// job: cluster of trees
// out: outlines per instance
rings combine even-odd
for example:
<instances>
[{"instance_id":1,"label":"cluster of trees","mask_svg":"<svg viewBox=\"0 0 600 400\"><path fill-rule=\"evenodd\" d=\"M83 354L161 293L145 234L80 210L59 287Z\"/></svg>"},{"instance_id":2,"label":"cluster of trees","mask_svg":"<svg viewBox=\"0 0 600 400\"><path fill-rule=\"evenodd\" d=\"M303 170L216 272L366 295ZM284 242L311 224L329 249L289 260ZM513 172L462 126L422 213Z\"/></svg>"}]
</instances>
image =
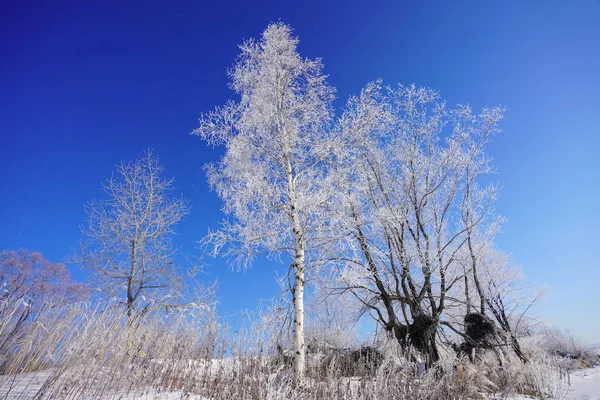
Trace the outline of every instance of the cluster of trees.
<instances>
[{"instance_id":1,"label":"cluster of trees","mask_svg":"<svg viewBox=\"0 0 600 400\"><path fill-rule=\"evenodd\" d=\"M212 145L225 147L220 161L207 167L208 183L222 200L227 219L200 242L213 255L225 255L236 266L246 267L258 253L291 260L295 373L301 378L305 369L305 287L309 277L333 294L351 295L401 346L415 348L430 366L439 360L438 342L446 328L462 336L470 350L484 344L472 331L496 324L506 333L516 353L526 362L515 335L513 296L520 276L508 257L495 249L494 238L502 221L493 210L499 189L483 182L494 170L484 148L498 131L504 110L500 107L485 108L476 114L469 106L448 107L435 90L410 86L385 87L380 80L368 84L359 95L350 98L342 114L336 117L333 107L336 91L327 82L320 59L302 58L297 51L298 40L289 26L279 23L270 25L259 40L249 40L240 45L241 54L230 72L231 86L240 98L200 117L200 126L192 132ZM163 169L151 151L136 160L121 164L103 187L107 198L86 205L88 217L79 253L72 260L87 268L95 285L121 302L131 320L152 310L181 306L181 281L173 264L177 249L171 240L176 224L190 212L185 200L171 196L173 180L162 177ZM42 296L52 303L84 298L85 289L69 282L63 265L47 263L39 254L20 251L0 254L0 301L17 296L36 304Z\"/></svg>"},{"instance_id":2,"label":"cluster of trees","mask_svg":"<svg viewBox=\"0 0 600 400\"><path fill-rule=\"evenodd\" d=\"M484 148L496 132L504 111L501 107L485 108L476 114L469 106L448 107L434 90L412 86L389 87L376 80L349 100L342 115L335 119L333 108L334 90L327 82L320 59L302 58L297 51L298 40L289 26L279 23L270 25L259 40L244 41L238 60L230 72L231 86L240 98L201 116L199 127L192 132L211 144L225 147L221 161L208 166L208 182L222 200L228 217L219 230L210 233L202 242L214 255L223 254L239 265L245 266L258 254L289 257L293 274L294 339L295 373L301 377L305 368L304 297L307 276L328 276L328 285L338 292L349 292L402 346L415 348L430 366L440 358L436 342L445 327L461 335L473 348L481 344L462 327L463 321L489 323L488 313L510 334L513 328L503 281L498 279L512 266L493 245L500 221L493 211L498 187L481 183L493 170ZM519 351L514 334L514 348Z\"/></svg>"}]
</instances>

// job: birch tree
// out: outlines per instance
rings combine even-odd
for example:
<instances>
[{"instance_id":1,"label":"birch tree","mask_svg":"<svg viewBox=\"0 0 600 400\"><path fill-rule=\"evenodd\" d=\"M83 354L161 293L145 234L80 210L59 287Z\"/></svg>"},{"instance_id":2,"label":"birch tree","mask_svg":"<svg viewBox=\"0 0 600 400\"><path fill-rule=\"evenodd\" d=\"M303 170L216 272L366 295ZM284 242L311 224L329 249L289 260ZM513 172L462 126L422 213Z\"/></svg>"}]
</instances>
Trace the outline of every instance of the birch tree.
<instances>
[{"instance_id":1,"label":"birch tree","mask_svg":"<svg viewBox=\"0 0 600 400\"><path fill-rule=\"evenodd\" d=\"M325 216L332 193L327 168L332 152L332 141L329 134L328 126L332 118L331 104L334 98L334 89L327 84L320 59L313 60L301 57L297 51L298 39L293 36L289 26L279 23L269 25L259 40L247 40L240 47L241 52L236 63L229 73L232 88L240 97L237 102L231 101L200 118L200 126L192 132L212 144L224 146L225 152L220 162L206 166L208 181L223 202L223 209L227 217L218 231L210 233L202 242L215 254L224 253L233 265L246 267L256 254L267 254L275 257L290 256L294 279L292 291L294 311L294 365L296 377L301 378L305 368L304 319L304 292L307 266L310 262L311 253L317 250L326 237Z\"/></svg>"},{"instance_id":2,"label":"birch tree","mask_svg":"<svg viewBox=\"0 0 600 400\"><path fill-rule=\"evenodd\" d=\"M147 311L179 305L176 301L181 282L174 267L174 257L177 251L171 239L175 233L175 226L190 211L184 199L169 196L175 180L162 177L163 168L154 154L150 150L136 160L121 163L110 179L102 185L106 198L92 201L86 205L87 223L82 229L81 253L74 258L89 270L96 286L108 295L117 299L125 306L127 315L131 318Z\"/></svg>"}]
</instances>

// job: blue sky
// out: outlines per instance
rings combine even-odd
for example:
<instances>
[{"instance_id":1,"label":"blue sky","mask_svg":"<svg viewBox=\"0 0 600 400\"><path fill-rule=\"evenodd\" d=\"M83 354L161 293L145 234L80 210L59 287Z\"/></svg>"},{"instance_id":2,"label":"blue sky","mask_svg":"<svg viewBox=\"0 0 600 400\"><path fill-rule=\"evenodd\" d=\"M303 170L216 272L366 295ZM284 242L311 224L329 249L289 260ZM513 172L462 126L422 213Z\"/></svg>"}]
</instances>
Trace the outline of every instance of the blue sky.
<instances>
[{"instance_id":1,"label":"blue sky","mask_svg":"<svg viewBox=\"0 0 600 400\"><path fill-rule=\"evenodd\" d=\"M503 188L497 210L508 219L498 243L502 249L512 253L532 282L549 285L549 297L535 309L539 314L575 332L589 342L600 342L600 266L597 255L600 235L600 167L597 155L600 139L600 1L541 1L515 2L461 1L386 2L272 1L252 2L150 1L44 2L24 1L5 3L0 18L0 249L37 249L52 261L59 261L78 247L79 226L85 222L84 203L101 195L100 186L119 161L133 158L149 147L161 157L168 176L176 176L178 189L193 205L191 215L180 226L178 240L187 254L197 254L194 243L220 220L220 201L208 190L201 165L219 157L219 153L187 133L195 128L199 115L235 96L227 87L226 69L232 65L242 39L259 36L268 23L280 20L291 25L300 39L299 53L309 57L322 57L330 83L338 89L338 108L369 81L382 77L386 83L413 83L438 89L450 104L469 103L476 108L500 104L509 108L500 134L488 148L500 173L495 177ZM230 271L219 260L207 268L207 279L219 278L221 313L228 315L255 306L258 299L271 297L278 290L273 278L275 266L263 261L244 274ZM74 277L84 280L84 275L73 269Z\"/></svg>"}]
</instances>

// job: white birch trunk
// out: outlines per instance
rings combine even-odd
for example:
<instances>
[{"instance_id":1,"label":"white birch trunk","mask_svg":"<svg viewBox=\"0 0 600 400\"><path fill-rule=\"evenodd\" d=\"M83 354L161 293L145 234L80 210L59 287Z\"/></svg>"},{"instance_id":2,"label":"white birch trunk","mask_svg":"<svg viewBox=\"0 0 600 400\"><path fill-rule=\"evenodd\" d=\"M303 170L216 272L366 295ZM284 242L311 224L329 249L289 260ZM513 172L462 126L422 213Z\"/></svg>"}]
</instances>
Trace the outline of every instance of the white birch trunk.
<instances>
[{"instance_id":1,"label":"white birch trunk","mask_svg":"<svg viewBox=\"0 0 600 400\"><path fill-rule=\"evenodd\" d=\"M305 270L305 246L302 228L298 212L296 194L291 163L288 156L287 158L288 192L290 204L290 211L295 244L295 255L293 264L294 272L294 284L292 292L293 296L294 318L294 341L293 345L294 355L294 369L296 380L302 380L305 370L305 348L304 325L304 302Z\"/></svg>"},{"instance_id":2,"label":"white birch trunk","mask_svg":"<svg viewBox=\"0 0 600 400\"><path fill-rule=\"evenodd\" d=\"M304 269L305 265L304 250L301 237L296 239L296 258L294 262L294 284L293 293L294 315L294 368L296 379L303 379L305 368L305 349L304 326Z\"/></svg>"}]
</instances>

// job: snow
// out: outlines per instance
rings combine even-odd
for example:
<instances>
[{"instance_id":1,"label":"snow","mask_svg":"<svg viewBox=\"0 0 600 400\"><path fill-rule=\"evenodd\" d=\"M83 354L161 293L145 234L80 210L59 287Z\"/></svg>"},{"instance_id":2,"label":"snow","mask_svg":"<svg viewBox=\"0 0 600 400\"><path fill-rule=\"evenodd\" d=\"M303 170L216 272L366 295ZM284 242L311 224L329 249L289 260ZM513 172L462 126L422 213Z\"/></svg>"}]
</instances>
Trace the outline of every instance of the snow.
<instances>
[{"instance_id":1,"label":"snow","mask_svg":"<svg viewBox=\"0 0 600 400\"><path fill-rule=\"evenodd\" d=\"M119 399L128 400L178 400L182 399L191 400L211 400L205 397L194 395L185 395L180 391L168 393L161 393L159 394L153 391L149 391L148 393L141 395L137 395L118 397Z\"/></svg>"},{"instance_id":2,"label":"snow","mask_svg":"<svg viewBox=\"0 0 600 400\"><path fill-rule=\"evenodd\" d=\"M51 371L44 371L36 373L23 374L12 377L4 376L0 376L0 399L17 399L21 400L32 399L49 375ZM563 400L600 400L600 366L595 368L573 371L570 375L570 386ZM142 394L139 393L125 396L106 396L107 399L116 397L126 400L176 400L185 398L191 400L210 400L205 397L190 395L186 396L181 392L160 393L151 390ZM511 396L506 400L530 400L533 398L526 396Z\"/></svg>"},{"instance_id":3,"label":"snow","mask_svg":"<svg viewBox=\"0 0 600 400\"><path fill-rule=\"evenodd\" d=\"M560 400L600 400L600 367L596 367L589 369L575 370L570 373L570 385L565 396L560 398ZM527 396L510 396L505 400L530 400L534 398Z\"/></svg>"},{"instance_id":4,"label":"snow","mask_svg":"<svg viewBox=\"0 0 600 400\"><path fill-rule=\"evenodd\" d=\"M570 380L571 384L566 397L565 400L600 400L600 367L595 367L595 368L579 370L572 372Z\"/></svg>"},{"instance_id":5,"label":"snow","mask_svg":"<svg viewBox=\"0 0 600 400\"><path fill-rule=\"evenodd\" d=\"M33 399L51 373L51 370L40 372L16 375L17 376L0 376L0 399L7 400L26 400ZM104 396L107 400L116 398L124 400L177 400L181 399L194 400L211 400L201 396L185 394L180 391L165 393L158 393L152 389L144 393L138 393L127 395L116 395L115 393Z\"/></svg>"},{"instance_id":6,"label":"snow","mask_svg":"<svg viewBox=\"0 0 600 400\"><path fill-rule=\"evenodd\" d=\"M32 399L39 390L50 374L51 370L41 372L22 374L14 376L0 376L0 399Z\"/></svg>"}]
</instances>

